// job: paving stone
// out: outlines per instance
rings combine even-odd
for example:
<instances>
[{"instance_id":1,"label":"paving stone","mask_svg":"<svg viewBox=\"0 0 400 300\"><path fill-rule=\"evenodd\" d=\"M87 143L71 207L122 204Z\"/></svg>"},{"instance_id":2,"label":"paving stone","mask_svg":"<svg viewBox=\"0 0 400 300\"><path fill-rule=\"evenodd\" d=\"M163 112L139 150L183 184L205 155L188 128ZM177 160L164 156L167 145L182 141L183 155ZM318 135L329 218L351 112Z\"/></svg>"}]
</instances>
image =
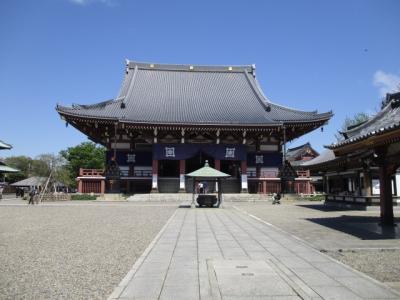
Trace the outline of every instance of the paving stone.
<instances>
[{"instance_id":1,"label":"paving stone","mask_svg":"<svg viewBox=\"0 0 400 300\"><path fill-rule=\"evenodd\" d=\"M290 256L286 256L277 258L283 263L283 264L289 268L312 268L312 265L305 260L298 257L294 255Z\"/></svg>"},{"instance_id":2,"label":"paving stone","mask_svg":"<svg viewBox=\"0 0 400 300\"><path fill-rule=\"evenodd\" d=\"M205 300L218 299L317 299L350 299L375 298L396 299L398 296L365 277L317 252L302 242L273 227L264 224L231 209L193 210L175 214L174 220L169 225L121 294L120 298L139 299L201 299Z\"/></svg>"},{"instance_id":3,"label":"paving stone","mask_svg":"<svg viewBox=\"0 0 400 300\"><path fill-rule=\"evenodd\" d=\"M161 292L163 286L164 278L163 277L145 276L143 277L134 277L130 284L128 284L126 288L122 293L120 297L134 298L139 297L147 297L147 299L157 299Z\"/></svg>"},{"instance_id":4,"label":"paving stone","mask_svg":"<svg viewBox=\"0 0 400 300\"><path fill-rule=\"evenodd\" d=\"M192 299L194 300L199 299L199 291L198 286L197 286L193 284L183 282L179 285L175 284L176 285L166 285L164 286L161 294L159 299L162 300L185 300Z\"/></svg>"},{"instance_id":5,"label":"paving stone","mask_svg":"<svg viewBox=\"0 0 400 300\"><path fill-rule=\"evenodd\" d=\"M295 269L295 272L299 278L305 282L305 283L311 287L320 286L341 286L340 282L328 276L324 273L314 268L308 268L304 269L300 268L301 269Z\"/></svg>"},{"instance_id":6,"label":"paving stone","mask_svg":"<svg viewBox=\"0 0 400 300\"><path fill-rule=\"evenodd\" d=\"M312 262L311 264L321 271L330 276L334 278L348 277L357 276L361 276L354 271L348 268L347 268L339 263L332 261L326 263L316 262Z\"/></svg>"},{"instance_id":7,"label":"paving stone","mask_svg":"<svg viewBox=\"0 0 400 300\"><path fill-rule=\"evenodd\" d=\"M295 251L295 254L299 257L307 261L308 262L315 262L328 263L333 261L330 258L323 254L321 254L315 251L310 251L310 249L309 248L307 252L299 252Z\"/></svg>"},{"instance_id":8,"label":"paving stone","mask_svg":"<svg viewBox=\"0 0 400 300\"><path fill-rule=\"evenodd\" d=\"M324 299L339 299L348 300L346 299L353 300L358 300L363 299L345 287L341 286L318 286L320 287L315 287L314 290Z\"/></svg>"}]
</instances>

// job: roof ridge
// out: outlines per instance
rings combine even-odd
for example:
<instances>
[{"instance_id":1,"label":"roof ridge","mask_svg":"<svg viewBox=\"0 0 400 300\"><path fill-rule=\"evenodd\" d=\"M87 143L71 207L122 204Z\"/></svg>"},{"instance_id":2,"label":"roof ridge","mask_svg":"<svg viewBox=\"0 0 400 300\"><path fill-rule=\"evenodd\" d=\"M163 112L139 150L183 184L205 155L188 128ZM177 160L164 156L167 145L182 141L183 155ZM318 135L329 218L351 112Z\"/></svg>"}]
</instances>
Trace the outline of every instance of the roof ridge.
<instances>
[{"instance_id":1,"label":"roof ridge","mask_svg":"<svg viewBox=\"0 0 400 300\"><path fill-rule=\"evenodd\" d=\"M115 103L121 100L122 99L115 100L117 99L111 99L92 104L72 104L72 108L75 109L89 109L98 108L102 108L110 104Z\"/></svg>"},{"instance_id":2,"label":"roof ridge","mask_svg":"<svg viewBox=\"0 0 400 300\"><path fill-rule=\"evenodd\" d=\"M376 114L368 119L368 120L349 130L347 130L343 133L352 133L361 130L367 126L373 121L374 121L384 115L384 111L385 112L388 110L392 109L390 105L390 103L387 104L389 105L387 105Z\"/></svg>"},{"instance_id":3,"label":"roof ridge","mask_svg":"<svg viewBox=\"0 0 400 300\"><path fill-rule=\"evenodd\" d=\"M267 107L266 101L262 101L265 100L267 100L266 99L262 91L259 87L259 86L254 84L253 81L257 81L255 79L255 77L251 78L247 72L245 72L245 76L250 85L250 86L255 93L259 102L264 109L265 112L267 112ZM277 122L271 118L266 114L265 117L269 120L275 122Z\"/></svg>"},{"instance_id":4,"label":"roof ridge","mask_svg":"<svg viewBox=\"0 0 400 300\"><path fill-rule=\"evenodd\" d=\"M126 95L127 97L131 91L132 91L133 87L136 77L138 71L138 67L136 66L134 69L132 76L132 78L130 80L128 88L126 92L126 94L123 98L125 99ZM126 76L128 75L127 73Z\"/></svg>"},{"instance_id":5,"label":"roof ridge","mask_svg":"<svg viewBox=\"0 0 400 300\"><path fill-rule=\"evenodd\" d=\"M250 83L250 84L255 91L260 100L262 100L262 105L266 108L270 105L276 106L284 110L294 112L298 112L305 113L311 115L323 116L326 115L332 115L332 111L324 112L325 113L320 113L319 114L317 110L311 111L306 111L293 108L291 108L281 105L277 104L273 102L267 97L266 96L263 91L255 76L254 75L254 79L251 79L248 74L246 74L247 78Z\"/></svg>"},{"instance_id":6,"label":"roof ridge","mask_svg":"<svg viewBox=\"0 0 400 300\"><path fill-rule=\"evenodd\" d=\"M312 115L319 114L318 111L319 110L309 111L297 109L282 105L272 102L269 103L280 108L284 110L295 112L307 113L308 114ZM326 113L322 113L320 114L324 114ZM331 112L330 110L329 112Z\"/></svg>"},{"instance_id":7,"label":"roof ridge","mask_svg":"<svg viewBox=\"0 0 400 300\"><path fill-rule=\"evenodd\" d=\"M296 147L290 148L287 150L287 152L299 149L303 147L308 145L308 146L312 147L311 146L310 142L308 142L306 143Z\"/></svg>"},{"instance_id":8,"label":"roof ridge","mask_svg":"<svg viewBox=\"0 0 400 300\"><path fill-rule=\"evenodd\" d=\"M132 69L136 67L140 69L159 70L184 71L197 71L208 72L206 71L213 72L241 72L246 71L250 73L255 73L255 64L249 65L217 65L183 64L174 64L160 63L142 62L132 61L127 59L126 62L127 68Z\"/></svg>"}]
</instances>

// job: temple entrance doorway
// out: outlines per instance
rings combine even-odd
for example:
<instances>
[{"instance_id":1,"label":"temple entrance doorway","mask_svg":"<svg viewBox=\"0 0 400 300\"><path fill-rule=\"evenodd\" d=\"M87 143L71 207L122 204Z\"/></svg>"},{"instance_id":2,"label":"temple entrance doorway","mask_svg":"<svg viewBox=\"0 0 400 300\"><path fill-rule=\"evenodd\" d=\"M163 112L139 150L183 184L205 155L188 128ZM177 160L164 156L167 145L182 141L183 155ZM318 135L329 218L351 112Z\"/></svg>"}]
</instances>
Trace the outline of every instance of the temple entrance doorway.
<instances>
[{"instance_id":1,"label":"temple entrance doorway","mask_svg":"<svg viewBox=\"0 0 400 300\"><path fill-rule=\"evenodd\" d=\"M175 177L179 178L179 160L161 160L159 166L159 176L162 177Z\"/></svg>"},{"instance_id":2,"label":"temple entrance doorway","mask_svg":"<svg viewBox=\"0 0 400 300\"><path fill-rule=\"evenodd\" d=\"M214 158L202 152L200 152L195 156L186 160L186 168L185 172L188 173L190 173L194 171L199 169L204 166L206 160L208 161L209 165L210 166L214 168Z\"/></svg>"},{"instance_id":3,"label":"temple entrance doorway","mask_svg":"<svg viewBox=\"0 0 400 300\"><path fill-rule=\"evenodd\" d=\"M240 161L230 160L221 160L220 166L220 171L225 173L231 175L231 177L225 180L223 180L222 185L222 189L224 193L239 193L241 188L241 182Z\"/></svg>"},{"instance_id":4,"label":"temple entrance doorway","mask_svg":"<svg viewBox=\"0 0 400 300\"><path fill-rule=\"evenodd\" d=\"M240 161L228 160L221 160L221 169L220 171L230 175L233 177L231 178L240 178L241 173L240 170Z\"/></svg>"}]
</instances>

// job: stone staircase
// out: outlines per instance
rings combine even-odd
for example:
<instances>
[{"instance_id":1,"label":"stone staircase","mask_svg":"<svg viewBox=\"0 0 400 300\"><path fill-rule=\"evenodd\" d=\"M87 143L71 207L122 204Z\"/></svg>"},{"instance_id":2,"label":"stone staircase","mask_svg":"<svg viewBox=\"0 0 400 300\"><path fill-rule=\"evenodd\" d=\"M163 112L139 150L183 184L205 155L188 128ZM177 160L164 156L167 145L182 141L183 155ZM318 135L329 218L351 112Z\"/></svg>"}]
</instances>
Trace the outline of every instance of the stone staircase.
<instances>
[{"instance_id":1,"label":"stone staircase","mask_svg":"<svg viewBox=\"0 0 400 300\"><path fill-rule=\"evenodd\" d=\"M147 201L154 202L174 202L191 201L192 199L192 194L188 193L150 193L146 194L136 194L131 196L127 198L127 201L139 201L149 202Z\"/></svg>"},{"instance_id":2,"label":"stone staircase","mask_svg":"<svg viewBox=\"0 0 400 300\"><path fill-rule=\"evenodd\" d=\"M126 201L126 196L125 198L124 194L112 193L105 193L105 194L98 196L97 197L96 201Z\"/></svg>"},{"instance_id":3,"label":"stone staircase","mask_svg":"<svg viewBox=\"0 0 400 300\"><path fill-rule=\"evenodd\" d=\"M136 194L131 196L127 198L127 201L138 201L171 202L175 202L192 201L192 193L150 193L148 194ZM233 202L243 202L264 201L270 201L272 196L261 194L235 193L237 194L223 194L224 201Z\"/></svg>"}]
</instances>

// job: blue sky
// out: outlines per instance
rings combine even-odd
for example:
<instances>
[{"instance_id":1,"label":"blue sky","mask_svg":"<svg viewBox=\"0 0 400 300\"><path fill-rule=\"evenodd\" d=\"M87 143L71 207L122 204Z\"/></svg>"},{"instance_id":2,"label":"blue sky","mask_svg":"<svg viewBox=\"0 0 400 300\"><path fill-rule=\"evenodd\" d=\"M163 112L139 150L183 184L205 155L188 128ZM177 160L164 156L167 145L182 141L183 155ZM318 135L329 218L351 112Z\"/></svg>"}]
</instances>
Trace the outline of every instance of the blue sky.
<instances>
[{"instance_id":1,"label":"blue sky","mask_svg":"<svg viewBox=\"0 0 400 300\"><path fill-rule=\"evenodd\" d=\"M334 111L335 116L323 132L318 130L291 143L289 147L310 141L318 151L335 140L334 135L346 117L362 111L372 113L377 111L382 94L393 89L400 80L400 20L398 16L400 0L366 1L321 1L317 0L291 1L203 1L54 0L33 1L3 0L0 4L0 99L1 122L0 139L12 144L15 148L10 151L2 151L1 156L22 155L34 156L43 153L55 153L86 140L86 137L71 127L66 128L54 109L57 103L68 105L75 103L94 103L115 97L123 77L125 58L140 61L164 63L201 64L225 64L230 65L257 64L257 75L264 92L273 102L304 110Z\"/></svg>"}]
</instances>

